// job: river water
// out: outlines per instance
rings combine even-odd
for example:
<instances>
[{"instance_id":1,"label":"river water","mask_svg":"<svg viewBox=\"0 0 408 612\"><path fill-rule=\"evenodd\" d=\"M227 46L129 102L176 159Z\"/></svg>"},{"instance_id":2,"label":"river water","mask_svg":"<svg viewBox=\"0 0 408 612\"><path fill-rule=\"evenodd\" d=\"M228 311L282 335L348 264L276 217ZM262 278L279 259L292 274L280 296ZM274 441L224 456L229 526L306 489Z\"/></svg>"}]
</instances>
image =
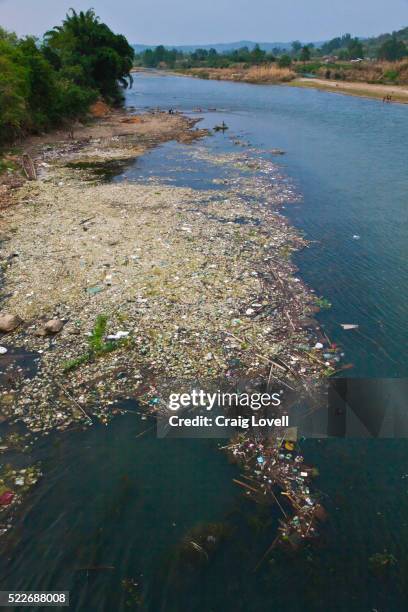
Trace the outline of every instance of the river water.
<instances>
[{"instance_id":1,"label":"river water","mask_svg":"<svg viewBox=\"0 0 408 612\"><path fill-rule=\"evenodd\" d=\"M157 440L152 433L136 438L151 424L132 413L106 427L97 426L87 431L43 440L36 452L46 476L32 494L5 546L0 564L2 589L70 589L73 610L94 611L137 609L152 612L246 612L393 611L408 609L408 485L407 444L405 440L306 440L302 446L308 462L320 467L318 485L331 516L319 543L292 556L276 551L258 571L253 570L274 538L277 514L246 502L230 480L237 474L213 440ZM407 315L405 296L408 288L406 233L407 226L406 147L408 140L408 107L296 88L225 83L154 74L138 74L126 101L137 108L175 108L203 118L200 126L211 128L224 120L230 129L198 143L212 153L231 152L237 141L248 143L248 150L278 162L289 183L303 198L285 207L285 213L313 244L296 256L301 275L314 290L333 304L318 316L329 337L344 347L347 361L354 363L349 376L398 377L406 376ZM191 146L170 143L149 153L114 179L144 181L155 176L171 184L211 189L223 171L201 161L191 162ZM180 559L179 543L198 523L221 523L226 537L209 564L191 567ZM385 551L395 556L395 564L381 573L371 571L369 557ZM122 585L124 579L136 580L135 596ZM359 324L358 331L343 332L340 323ZM269 152L277 147L286 153L278 158Z\"/></svg>"}]
</instances>

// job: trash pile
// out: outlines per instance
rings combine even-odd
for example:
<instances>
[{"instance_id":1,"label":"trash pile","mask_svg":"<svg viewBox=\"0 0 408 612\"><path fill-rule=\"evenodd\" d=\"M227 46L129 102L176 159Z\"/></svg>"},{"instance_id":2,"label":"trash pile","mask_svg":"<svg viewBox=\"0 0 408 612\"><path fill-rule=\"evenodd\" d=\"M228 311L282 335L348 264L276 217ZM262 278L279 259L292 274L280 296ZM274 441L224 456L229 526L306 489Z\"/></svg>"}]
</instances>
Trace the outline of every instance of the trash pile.
<instances>
[{"instance_id":1,"label":"trash pile","mask_svg":"<svg viewBox=\"0 0 408 612\"><path fill-rule=\"evenodd\" d=\"M231 170L218 188L198 190L165 185L157 178L145 185L125 181L103 182L88 168L72 167L78 162L128 158L139 149L172 138L189 141L198 137L193 120L185 122L175 115L153 113L131 127L137 131L137 142L117 133L41 148L36 159L37 180L27 182L19 191L20 204L8 211L0 263L4 276L1 346L8 352L0 356L0 376L12 379L15 363L10 359L13 347L36 356L36 372L31 376L19 375L12 386L0 390L0 419L23 423L34 434L87 426L97 421L105 424L122 410L118 401L137 400L151 387L159 397L162 377L173 380L220 379L241 373L250 378L259 376L292 389L294 383L309 388L317 385L320 377L332 373L342 354L319 329L314 314L320 309L318 297L298 277L290 255L308 244L278 210L300 197L273 161L259 158L254 150L214 155L197 143L190 148L191 162L204 157ZM272 483L280 485L297 514L284 522L288 533L309 537L315 533L316 501L308 492L308 479L302 476L298 461L280 458L281 448L251 448L248 441L236 447L237 453L245 453L245 464L253 466L258 491ZM175 122L165 129L166 121Z\"/></svg>"},{"instance_id":2,"label":"trash pile","mask_svg":"<svg viewBox=\"0 0 408 612\"><path fill-rule=\"evenodd\" d=\"M232 459L241 465L244 471L241 477L244 481L235 479L236 483L245 489L246 495L255 499L267 499L277 504L281 513L279 533L273 545L287 544L295 548L303 542L318 537L318 523L326 519L326 512L319 502L318 497L311 491L310 484L311 480L316 474L316 469L305 465L304 460L295 441L280 437L278 433L273 433L267 438L256 437L252 434L239 434L238 439L232 441L226 448Z\"/></svg>"},{"instance_id":3,"label":"trash pile","mask_svg":"<svg viewBox=\"0 0 408 612\"><path fill-rule=\"evenodd\" d=\"M228 376L239 367L248 376L263 374L278 381L287 374L311 386L328 367L320 345L330 347L313 316L318 309L315 296L296 275L289 256L308 244L287 222L278 209L298 195L272 162L257 158L255 151L212 156L212 163L231 167L230 177L221 190L196 190L159 185L84 183L77 171L64 165L65 151L52 162L48 152L44 177L26 184L21 193L21 206L14 208L3 263L7 295L2 321L19 323L0 340L7 351L11 344L38 354L38 371L29 381L22 376L14 391L7 390L7 401L1 410L6 417L22 421L34 432L68 428L74 423L89 424L94 416L105 424L118 412L116 399L138 398L147 372L151 382L165 377L182 380ZM100 317L106 317L106 328L96 347L92 345L93 331ZM209 155L199 143L190 149L192 161ZM4 374L8 375L14 366L5 362ZM67 156L71 163L74 152L71 148Z\"/></svg>"},{"instance_id":4,"label":"trash pile","mask_svg":"<svg viewBox=\"0 0 408 612\"><path fill-rule=\"evenodd\" d=\"M12 514L15 509L23 500L28 491L35 485L42 474L39 465L34 465L23 468L16 468L8 464L4 465L0 465L0 536L7 532L11 528L12 522Z\"/></svg>"}]
</instances>

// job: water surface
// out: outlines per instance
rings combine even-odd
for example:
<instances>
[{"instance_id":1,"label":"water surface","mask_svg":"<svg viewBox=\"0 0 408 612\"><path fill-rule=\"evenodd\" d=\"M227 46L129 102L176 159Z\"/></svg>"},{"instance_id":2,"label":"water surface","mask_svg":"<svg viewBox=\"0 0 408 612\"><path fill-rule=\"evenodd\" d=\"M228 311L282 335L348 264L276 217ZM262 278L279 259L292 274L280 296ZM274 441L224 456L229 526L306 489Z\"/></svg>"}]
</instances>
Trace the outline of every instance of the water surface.
<instances>
[{"instance_id":1,"label":"water surface","mask_svg":"<svg viewBox=\"0 0 408 612\"><path fill-rule=\"evenodd\" d=\"M403 611L407 609L408 507L407 441L303 441L306 459L321 469L317 483L331 517L319 543L291 556L277 550L257 572L253 570L276 534L277 510L248 504L230 481L238 472L210 440L156 440L152 432L135 437L151 425L132 414L106 428L101 427L44 440L36 452L44 462L45 476L32 495L4 549L0 565L3 588L71 589L72 610L103 611L134 609L169 612L237 612ZM192 146L169 143L138 160L114 180L156 180L208 190L222 186L224 169L198 159L190 165L193 146L204 146L216 154L237 151L236 139L250 146L241 149L276 161L302 197L302 202L285 206L285 212L313 243L296 257L302 274L312 288L334 305L319 316L329 336L344 345L348 360L356 364L350 376L405 376L407 337L405 296L408 288L406 248L407 199L406 194L406 143L408 139L407 107L310 90L205 81L153 74L136 76L134 90L128 94L128 103L140 109L147 107L176 108L204 118L202 125L211 128L224 119L231 129ZM179 543L192 527L204 521L225 524L226 538L208 565L186 568L178 558ZM370 568L370 557L385 550L394 555L397 564L377 576ZM139 608L124 590L122 580L135 579L143 599ZM339 323L358 323L360 332L343 332ZM274 148L284 149L287 155L277 158L269 153Z\"/></svg>"}]
</instances>

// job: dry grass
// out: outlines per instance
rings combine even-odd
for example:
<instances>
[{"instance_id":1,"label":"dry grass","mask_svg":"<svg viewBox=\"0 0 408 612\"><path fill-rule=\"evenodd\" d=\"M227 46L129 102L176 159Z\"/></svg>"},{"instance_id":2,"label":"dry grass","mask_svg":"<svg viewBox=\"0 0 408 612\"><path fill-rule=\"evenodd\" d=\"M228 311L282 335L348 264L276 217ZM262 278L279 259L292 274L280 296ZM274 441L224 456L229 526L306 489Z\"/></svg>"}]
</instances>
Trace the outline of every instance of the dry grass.
<instances>
[{"instance_id":1,"label":"dry grass","mask_svg":"<svg viewBox=\"0 0 408 612\"><path fill-rule=\"evenodd\" d=\"M274 64L246 67L240 63L231 67L225 68L193 68L188 71L189 74L202 78L221 80L226 80L240 82L263 83L278 83L291 81L297 76L293 71L287 68L280 68Z\"/></svg>"},{"instance_id":2,"label":"dry grass","mask_svg":"<svg viewBox=\"0 0 408 612\"><path fill-rule=\"evenodd\" d=\"M337 69L331 68L332 77L337 73L340 80L357 82L387 84L408 85L408 60L403 60L398 62L363 62L365 63L343 66L339 65ZM318 70L318 76L325 76L327 68L323 67Z\"/></svg>"},{"instance_id":3,"label":"dry grass","mask_svg":"<svg viewBox=\"0 0 408 612\"><path fill-rule=\"evenodd\" d=\"M252 66L248 71L246 75L246 80L256 82L287 82L293 79L296 75L293 71L288 68L281 68L273 64L262 66Z\"/></svg>"}]
</instances>

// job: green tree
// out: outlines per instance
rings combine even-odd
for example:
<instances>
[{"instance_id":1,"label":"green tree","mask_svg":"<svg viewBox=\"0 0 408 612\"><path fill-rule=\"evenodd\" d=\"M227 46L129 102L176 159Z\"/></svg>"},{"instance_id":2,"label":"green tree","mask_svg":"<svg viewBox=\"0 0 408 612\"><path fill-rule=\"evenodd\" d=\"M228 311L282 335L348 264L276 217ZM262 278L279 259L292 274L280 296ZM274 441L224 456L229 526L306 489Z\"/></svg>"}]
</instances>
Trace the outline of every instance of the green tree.
<instances>
[{"instance_id":1,"label":"green tree","mask_svg":"<svg viewBox=\"0 0 408 612\"><path fill-rule=\"evenodd\" d=\"M71 8L61 26L57 26L45 34L44 41L44 54L54 58L54 62L63 74L66 69L76 67L75 85L89 87L96 90L107 99L114 102L119 102L122 98L120 86L127 87L131 82L130 71L133 65L134 51L124 36L114 34L106 24L102 23L92 10L77 12Z\"/></svg>"},{"instance_id":2,"label":"green tree","mask_svg":"<svg viewBox=\"0 0 408 612\"><path fill-rule=\"evenodd\" d=\"M303 46L301 50L300 59L300 60L304 62L304 63L310 61L311 55L311 54L310 50L308 46Z\"/></svg>"},{"instance_id":3,"label":"green tree","mask_svg":"<svg viewBox=\"0 0 408 612\"><path fill-rule=\"evenodd\" d=\"M395 35L383 43L379 50L379 58L382 59L393 62L393 61L397 61L402 59L408 55L408 50L406 46L403 41L398 40Z\"/></svg>"},{"instance_id":4,"label":"green tree","mask_svg":"<svg viewBox=\"0 0 408 612\"><path fill-rule=\"evenodd\" d=\"M257 43L254 48L250 53L251 63L258 64L262 63L265 59L266 52L260 48L260 47Z\"/></svg>"},{"instance_id":5,"label":"green tree","mask_svg":"<svg viewBox=\"0 0 408 612\"><path fill-rule=\"evenodd\" d=\"M28 72L23 64L21 52L12 44L6 40L0 40L0 143L16 138L22 132L29 121L30 115L27 99L29 94L29 89Z\"/></svg>"},{"instance_id":6,"label":"green tree","mask_svg":"<svg viewBox=\"0 0 408 612\"><path fill-rule=\"evenodd\" d=\"M283 68L292 66L291 65L292 61L289 55L284 54L279 58L278 63L279 67Z\"/></svg>"},{"instance_id":7,"label":"green tree","mask_svg":"<svg viewBox=\"0 0 408 612\"><path fill-rule=\"evenodd\" d=\"M26 69L27 88L26 103L30 113L30 129L41 130L49 128L58 122L61 113L62 97L62 92L59 86L57 75L53 67L37 46L36 41L33 37L29 37L19 42L18 48L21 53L21 63Z\"/></svg>"},{"instance_id":8,"label":"green tree","mask_svg":"<svg viewBox=\"0 0 408 612\"><path fill-rule=\"evenodd\" d=\"M361 42L360 42L358 38L354 38L350 40L348 44L347 49L348 58L351 59L363 58L364 54L363 46Z\"/></svg>"},{"instance_id":9,"label":"green tree","mask_svg":"<svg viewBox=\"0 0 408 612\"><path fill-rule=\"evenodd\" d=\"M291 45L292 51L295 56L299 53L302 47L302 45L300 41L296 40L291 43Z\"/></svg>"}]
</instances>

